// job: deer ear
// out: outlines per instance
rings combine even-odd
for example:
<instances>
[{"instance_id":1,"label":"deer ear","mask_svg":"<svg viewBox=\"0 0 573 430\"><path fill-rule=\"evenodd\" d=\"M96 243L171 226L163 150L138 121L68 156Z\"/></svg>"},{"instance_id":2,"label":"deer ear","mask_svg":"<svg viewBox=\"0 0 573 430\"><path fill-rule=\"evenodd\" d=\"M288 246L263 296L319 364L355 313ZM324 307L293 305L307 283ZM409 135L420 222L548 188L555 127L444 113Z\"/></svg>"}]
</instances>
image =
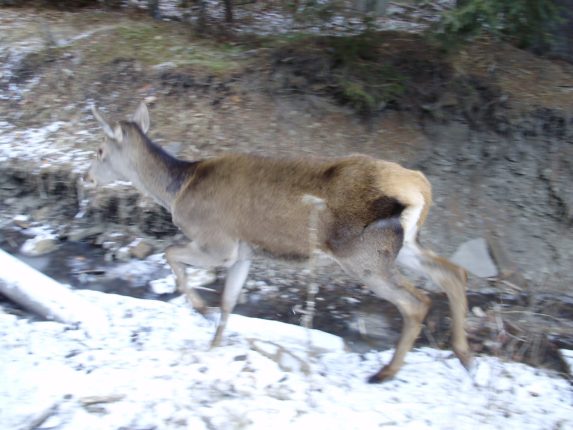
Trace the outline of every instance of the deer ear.
<instances>
[{"instance_id":1,"label":"deer ear","mask_svg":"<svg viewBox=\"0 0 573 430\"><path fill-rule=\"evenodd\" d=\"M142 101L139 105L132 118L132 121L136 123L142 129L143 133L147 133L149 129L150 125L150 121L149 114L146 104Z\"/></svg>"},{"instance_id":2,"label":"deer ear","mask_svg":"<svg viewBox=\"0 0 573 430\"><path fill-rule=\"evenodd\" d=\"M113 139L118 143L122 143L123 139L123 131L120 125L118 125L120 124L116 125L113 134Z\"/></svg>"},{"instance_id":3,"label":"deer ear","mask_svg":"<svg viewBox=\"0 0 573 430\"><path fill-rule=\"evenodd\" d=\"M115 136L112 128L103 117L102 115L95 105L92 105L92 112L94 116L102 128L105 134L110 138L115 138Z\"/></svg>"}]
</instances>

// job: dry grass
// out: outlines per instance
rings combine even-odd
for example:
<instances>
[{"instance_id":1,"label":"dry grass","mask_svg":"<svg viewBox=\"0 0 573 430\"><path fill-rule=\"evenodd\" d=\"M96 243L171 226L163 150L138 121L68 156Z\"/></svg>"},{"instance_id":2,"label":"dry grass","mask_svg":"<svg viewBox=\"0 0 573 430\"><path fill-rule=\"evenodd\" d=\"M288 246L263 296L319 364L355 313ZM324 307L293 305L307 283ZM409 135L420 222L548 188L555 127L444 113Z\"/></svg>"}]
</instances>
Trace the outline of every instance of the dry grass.
<instances>
[{"instance_id":1,"label":"dry grass","mask_svg":"<svg viewBox=\"0 0 573 430\"><path fill-rule=\"evenodd\" d=\"M516 112L529 111L532 106L542 106L549 109L559 110L570 114L573 113L573 65L562 62L551 61L504 43L488 38L484 38L468 46L463 50L453 56L451 60L455 71L459 75L474 75L485 81L497 85L501 90L503 94L509 97L509 102Z\"/></svg>"}]
</instances>

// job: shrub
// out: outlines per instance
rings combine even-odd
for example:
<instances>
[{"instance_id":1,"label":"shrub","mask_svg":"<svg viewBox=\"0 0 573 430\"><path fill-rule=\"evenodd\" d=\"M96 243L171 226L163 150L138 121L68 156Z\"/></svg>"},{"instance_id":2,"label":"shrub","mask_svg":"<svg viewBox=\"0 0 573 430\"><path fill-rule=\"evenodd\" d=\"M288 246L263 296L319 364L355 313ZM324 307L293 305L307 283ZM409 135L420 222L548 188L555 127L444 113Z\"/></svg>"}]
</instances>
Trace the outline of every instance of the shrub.
<instances>
[{"instance_id":1,"label":"shrub","mask_svg":"<svg viewBox=\"0 0 573 430\"><path fill-rule=\"evenodd\" d=\"M485 32L500 38L509 39L521 47L528 47L545 42L550 38L549 33L550 27L559 21L559 8L554 0L461 0L456 8L444 14L435 31L436 36L448 47L454 47Z\"/></svg>"}]
</instances>

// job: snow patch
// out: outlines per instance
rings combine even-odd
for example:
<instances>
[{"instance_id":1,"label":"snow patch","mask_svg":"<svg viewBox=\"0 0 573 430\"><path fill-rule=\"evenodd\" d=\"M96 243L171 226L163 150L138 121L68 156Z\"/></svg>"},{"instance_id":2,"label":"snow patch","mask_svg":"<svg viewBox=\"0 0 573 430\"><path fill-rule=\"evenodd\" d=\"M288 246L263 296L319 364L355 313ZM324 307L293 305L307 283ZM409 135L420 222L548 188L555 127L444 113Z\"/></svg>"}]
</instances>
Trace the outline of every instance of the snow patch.
<instances>
[{"instance_id":1,"label":"snow patch","mask_svg":"<svg viewBox=\"0 0 573 430\"><path fill-rule=\"evenodd\" d=\"M67 129L69 123L57 121L38 128L18 129L12 124L5 122L0 123L0 162L10 162L23 160L32 161L43 160L37 164L39 169L51 167L60 164L70 164L74 166L73 172L83 172L87 169L89 162L93 156L93 151L89 151L75 147L78 143Z\"/></svg>"},{"instance_id":2,"label":"snow patch","mask_svg":"<svg viewBox=\"0 0 573 430\"><path fill-rule=\"evenodd\" d=\"M71 329L55 322L34 322L0 312L0 376L1 428L13 428L43 416L48 417L59 429L180 428L254 429L315 427L337 429L391 428L396 429L512 428L529 429L568 427L573 425L570 384L553 373L489 357L476 357L477 373L472 379L451 352L425 348L408 353L404 367L395 379L381 385L367 385L365 379L391 358L392 351L372 352L363 355L345 352L342 340L332 335L312 330L309 343L309 332L301 327L233 315L222 347L210 349L209 345L215 326L187 307L90 291L78 291L80 297L107 311L110 323L109 331L98 337L89 337L80 329Z\"/></svg>"}]
</instances>

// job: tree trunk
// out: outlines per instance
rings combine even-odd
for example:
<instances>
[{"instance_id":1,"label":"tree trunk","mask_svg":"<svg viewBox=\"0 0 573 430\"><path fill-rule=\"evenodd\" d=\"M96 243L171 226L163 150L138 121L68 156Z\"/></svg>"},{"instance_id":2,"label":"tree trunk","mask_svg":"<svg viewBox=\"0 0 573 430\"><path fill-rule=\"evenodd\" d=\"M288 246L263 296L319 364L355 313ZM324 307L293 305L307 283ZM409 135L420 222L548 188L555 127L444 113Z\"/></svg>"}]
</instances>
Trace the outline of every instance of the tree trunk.
<instances>
[{"instance_id":1,"label":"tree trunk","mask_svg":"<svg viewBox=\"0 0 573 430\"><path fill-rule=\"evenodd\" d=\"M2 270L0 274L0 293L26 309L44 318L67 324L75 325L79 324L91 334L98 334L106 331L108 326L107 316L104 310L88 302L72 291L54 280L37 271L4 251L0 250L0 266Z\"/></svg>"},{"instance_id":2,"label":"tree trunk","mask_svg":"<svg viewBox=\"0 0 573 430\"><path fill-rule=\"evenodd\" d=\"M232 0L224 0L225 10L225 22L230 23L234 22L233 2Z\"/></svg>"},{"instance_id":3,"label":"tree trunk","mask_svg":"<svg viewBox=\"0 0 573 430\"><path fill-rule=\"evenodd\" d=\"M206 30L206 0L196 0L196 2L199 8L198 11L198 15L196 25L196 32L200 35L201 35L205 34Z\"/></svg>"},{"instance_id":4,"label":"tree trunk","mask_svg":"<svg viewBox=\"0 0 573 430\"><path fill-rule=\"evenodd\" d=\"M161 17L159 7L159 0L148 0L148 9L150 16L157 20L161 19Z\"/></svg>"}]
</instances>

